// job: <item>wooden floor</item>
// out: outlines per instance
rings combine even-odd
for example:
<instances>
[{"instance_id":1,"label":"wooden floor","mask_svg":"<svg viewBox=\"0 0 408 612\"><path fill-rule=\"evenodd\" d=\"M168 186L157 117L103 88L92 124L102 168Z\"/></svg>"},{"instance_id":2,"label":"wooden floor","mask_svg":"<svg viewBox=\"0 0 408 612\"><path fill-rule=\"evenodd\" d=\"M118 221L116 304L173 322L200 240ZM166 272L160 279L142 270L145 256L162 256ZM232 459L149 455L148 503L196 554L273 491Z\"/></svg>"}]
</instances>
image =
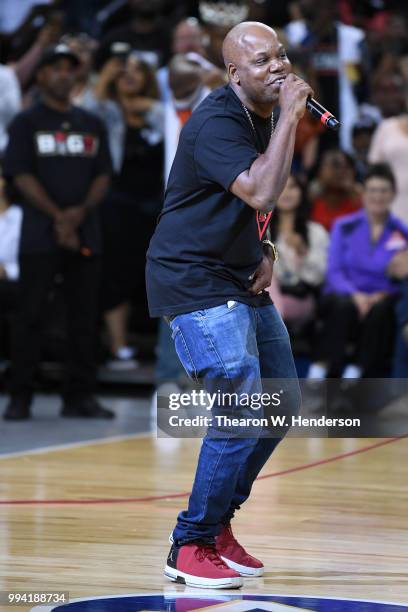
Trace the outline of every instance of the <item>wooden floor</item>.
<instances>
[{"instance_id":1,"label":"wooden floor","mask_svg":"<svg viewBox=\"0 0 408 612\"><path fill-rule=\"evenodd\" d=\"M71 597L142 592L185 590L163 578L162 569L168 549L167 539L178 510L184 507L188 498L176 495L190 490L198 446L198 441L140 438L0 459L0 590L52 590L69 591ZM265 476L255 484L252 496L235 520L235 531L250 551L264 560L267 569L264 578L245 580L244 592L295 594L375 599L406 603L408 599L408 495L408 439L402 439L383 444L382 440L286 439L261 473ZM23 500L22 504L10 504L12 500Z\"/></svg>"}]
</instances>

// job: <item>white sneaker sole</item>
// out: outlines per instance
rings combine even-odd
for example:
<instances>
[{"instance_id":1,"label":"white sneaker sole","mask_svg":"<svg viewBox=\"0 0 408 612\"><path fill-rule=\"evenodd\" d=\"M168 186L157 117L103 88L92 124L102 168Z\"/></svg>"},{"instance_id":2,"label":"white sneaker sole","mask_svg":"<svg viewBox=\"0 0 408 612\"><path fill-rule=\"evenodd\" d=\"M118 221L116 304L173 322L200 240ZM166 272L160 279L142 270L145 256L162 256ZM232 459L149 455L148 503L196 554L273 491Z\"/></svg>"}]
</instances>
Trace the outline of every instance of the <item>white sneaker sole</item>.
<instances>
[{"instance_id":1,"label":"white sneaker sole","mask_svg":"<svg viewBox=\"0 0 408 612\"><path fill-rule=\"evenodd\" d=\"M254 568L238 564L232 561L221 555L220 555L223 561L232 569L238 572L243 576L250 576L259 577L263 575L264 571L264 567L258 568Z\"/></svg>"},{"instance_id":2,"label":"white sneaker sole","mask_svg":"<svg viewBox=\"0 0 408 612\"><path fill-rule=\"evenodd\" d=\"M192 587L202 588L225 589L235 589L243 586L243 579L240 577L216 579L206 578L190 575L170 567L167 564L164 571L165 576L173 581L182 583Z\"/></svg>"}]
</instances>

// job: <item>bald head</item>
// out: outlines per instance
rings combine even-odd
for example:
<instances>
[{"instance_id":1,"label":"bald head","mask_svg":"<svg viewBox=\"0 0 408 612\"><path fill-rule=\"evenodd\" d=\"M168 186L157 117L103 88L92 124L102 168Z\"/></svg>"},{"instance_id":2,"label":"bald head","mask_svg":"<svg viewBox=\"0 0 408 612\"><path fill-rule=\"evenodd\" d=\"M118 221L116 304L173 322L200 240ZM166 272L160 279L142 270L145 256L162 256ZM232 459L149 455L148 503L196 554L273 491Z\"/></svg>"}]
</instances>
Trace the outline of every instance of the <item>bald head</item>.
<instances>
[{"instance_id":1,"label":"bald head","mask_svg":"<svg viewBox=\"0 0 408 612\"><path fill-rule=\"evenodd\" d=\"M244 57L247 53L256 49L262 43L266 44L272 39L277 42L277 34L271 27L259 22L241 22L229 31L224 40L222 49L224 62L227 69L230 64L239 65Z\"/></svg>"},{"instance_id":2,"label":"bald head","mask_svg":"<svg viewBox=\"0 0 408 612\"><path fill-rule=\"evenodd\" d=\"M291 71L291 65L285 50L276 33L271 27L259 22L242 22L230 30L224 40L223 47L223 59L227 69L230 86L245 105L249 105L253 108L263 106L261 112L266 116L278 102L280 87L286 77Z\"/></svg>"}]
</instances>

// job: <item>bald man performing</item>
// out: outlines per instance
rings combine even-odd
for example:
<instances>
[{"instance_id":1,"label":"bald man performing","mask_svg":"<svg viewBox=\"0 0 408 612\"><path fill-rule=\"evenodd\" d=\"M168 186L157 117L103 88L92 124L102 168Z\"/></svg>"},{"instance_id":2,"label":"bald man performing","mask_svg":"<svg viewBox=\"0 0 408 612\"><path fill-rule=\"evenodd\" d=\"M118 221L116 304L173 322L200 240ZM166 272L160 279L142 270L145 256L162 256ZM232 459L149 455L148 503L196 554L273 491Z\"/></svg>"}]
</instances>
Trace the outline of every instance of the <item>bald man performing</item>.
<instances>
[{"instance_id":1,"label":"bald man performing","mask_svg":"<svg viewBox=\"0 0 408 612\"><path fill-rule=\"evenodd\" d=\"M310 87L291 72L291 64L274 30L261 23L245 22L233 28L225 38L223 49L230 84L213 91L199 106L183 128L168 183L163 210L147 254L146 283L151 316L164 316L170 326L178 355L187 373L195 380L201 380L207 390L219 387L236 394L262 392L265 380L284 379L291 380L286 397L293 413L299 409L300 394L287 330L265 290L270 285L275 251L264 231L264 226L287 180L291 166L297 124L304 113L307 95L313 95ZM181 511L171 537L172 545L165 569L166 577L191 586L206 588L237 588L243 585L242 576L261 576L264 564L246 552L233 535L230 524L234 514L248 497L254 480L278 443L279 438L256 434L243 437L233 430L214 431L210 426L201 447L195 479L187 510ZM279 122L274 126L273 108L280 104Z\"/></svg>"}]
</instances>

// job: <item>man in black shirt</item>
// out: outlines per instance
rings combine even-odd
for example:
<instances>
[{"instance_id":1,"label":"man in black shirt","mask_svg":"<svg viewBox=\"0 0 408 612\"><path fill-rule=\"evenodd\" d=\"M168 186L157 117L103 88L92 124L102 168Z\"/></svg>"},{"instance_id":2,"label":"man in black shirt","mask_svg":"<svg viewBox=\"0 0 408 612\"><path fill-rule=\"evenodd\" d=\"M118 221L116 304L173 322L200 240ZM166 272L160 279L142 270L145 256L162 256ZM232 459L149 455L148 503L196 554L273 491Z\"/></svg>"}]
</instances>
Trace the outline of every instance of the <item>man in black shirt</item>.
<instances>
[{"instance_id":1,"label":"man in black shirt","mask_svg":"<svg viewBox=\"0 0 408 612\"><path fill-rule=\"evenodd\" d=\"M41 329L46 298L57 272L62 272L64 279L65 300L67 307L67 359L62 416L94 417L111 418L114 414L100 406L93 397L95 382L95 340L101 244L97 209L108 188L111 163L105 133L100 120L89 113L70 104L70 93L75 81L75 70L80 62L67 46L61 44L45 51L37 72L37 81L42 94L42 102L19 114L10 127L10 137L4 160L4 174L17 190L17 201L22 202L24 215L19 253L20 273L20 303L16 325L15 344L12 365L11 400L4 415L5 420L29 419L34 375L40 356Z\"/></svg>"},{"instance_id":2,"label":"man in black shirt","mask_svg":"<svg viewBox=\"0 0 408 612\"><path fill-rule=\"evenodd\" d=\"M290 171L297 125L305 110L306 97L313 92L306 83L291 73L291 66L274 30L260 23L244 22L233 28L224 39L223 52L230 85L214 91L196 109L182 131L177 152L170 175L163 210L147 254L146 282L151 316L165 316L170 323L177 352L188 374L195 379L203 378L206 389L214 389L214 380L225 390L240 394L262 392L264 379L288 379L285 398L290 412L296 412L301 401L287 330L264 289L271 283L273 258L270 240L265 239L265 225L276 201L284 187ZM232 534L230 522L235 512L249 495L253 481L277 444L279 439L261 434L245 437L215 431L211 424L201 449L194 485L187 510L179 514L165 571L168 578L198 587L235 588L242 585L242 575L260 576L264 565L245 551ZM280 120L274 130L273 108L280 103Z\"/></svg>"}]
</instances>

